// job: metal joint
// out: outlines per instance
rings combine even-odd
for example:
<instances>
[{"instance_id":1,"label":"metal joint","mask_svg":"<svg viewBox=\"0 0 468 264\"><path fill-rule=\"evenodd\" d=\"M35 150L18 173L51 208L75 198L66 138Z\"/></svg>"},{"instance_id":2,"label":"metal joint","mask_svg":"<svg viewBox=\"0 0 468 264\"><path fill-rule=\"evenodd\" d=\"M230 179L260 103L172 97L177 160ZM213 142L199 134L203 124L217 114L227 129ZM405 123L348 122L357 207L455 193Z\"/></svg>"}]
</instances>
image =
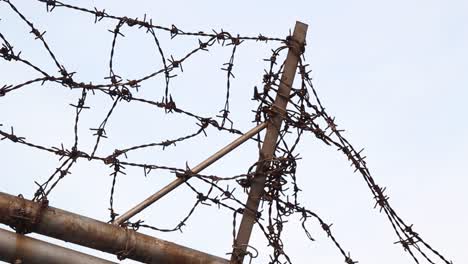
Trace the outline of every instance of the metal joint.
<instances>
[{"instance_id":1,"label":"metal joint","mask_svg":"<svg viewBox=\"0 0 468 264\"><path fill-rule=\"evenodd\" d=\"M21 203L21 207L15 207L14 204L11 204L9 210L11 213L11 217L12 221L11 221L10 225L17 233L22 234L27 234L35 231L36 228L40 223L44 209L48 207L48 200L44 198L40 201L40 205L37 209L26 206L27 200L20 194L19 196Z\"/></svg>"},{"instance_id":2,"label":"metal joint","mask_svg":"<svg viewBox=\"0 0 468 264\"><path fill-rule=\"evenodd\" d=\"M116 253L117 257L119 260L123 260L125 259L135 250L136 246L136 240L135 233L134 231L129 229L125 229L125 237L126 235L125 243L125 247L121 250Z\"/></svg>"}]
</instances>

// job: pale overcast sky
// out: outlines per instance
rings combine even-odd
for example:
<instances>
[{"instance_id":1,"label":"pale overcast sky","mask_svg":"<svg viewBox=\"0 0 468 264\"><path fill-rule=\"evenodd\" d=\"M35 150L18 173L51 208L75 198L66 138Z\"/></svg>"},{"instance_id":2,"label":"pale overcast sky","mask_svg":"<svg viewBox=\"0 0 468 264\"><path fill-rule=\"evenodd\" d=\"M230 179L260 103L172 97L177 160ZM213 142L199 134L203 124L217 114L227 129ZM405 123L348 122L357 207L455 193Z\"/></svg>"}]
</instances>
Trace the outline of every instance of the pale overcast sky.
<instances>
[{"instance_id":1,"label":"pale overcast sky","mask_svg":"<svg viewBox=\"0 0 468 264\"><path fill-rule=\"evenodd\" d=\"M428 242L454 263L468 263L468 195L466 191L468 171L468 105L468 1L462 1L221 1L79 1L78 5L89 8L95 7L120 16L141 17L145 14L156 24L168 26L174 24L186 31L224 30L242 35L286 36L297 20L308 24L306 60L311 65L314 83L324 105L356 148L364 148L368 166L379 184L386 187L393 208ZM302 188L301 203L332 224L335 236L358 263L413 263L411 257L403 251L385 215L374 208L374 200L361 177L355 173L343 155L309 135L300 145L301 159L298 166L298 181ZM107 73L112 34L106 30L115 28L115 21L103 21L95 24L92 16L59 8L47 14L44 5L37 1L11 0L42 31L60 61L82 81L102 82ZM32 86L0 97L0 124L6 129L13 125L17 134L42 146L72 145L74 109L68 105L77 101L81 92L68 90L56 85ZM225 72L219 70L229 59L231 49L214 48L184 65L184 73L172 82L172 92L177 103L199 113L213 115L224 106ZM181 136L196 128L192 122L132 103L119 107L109 124L109 138L103 141L100 153L110 153L116 148ZM83 161L78 163L50 196L51 206L107 221L111 169L101 164ZM0 144L1 191L16 195L21 193L30 199L35 189L34 181L43 182L59 163L57 157L2 140ZM204 207L197 211L182 233L146 232L153 236L223 257L231 251L232 213L211 207ZM254 103L251 99L254 85L260 85L266 58L275 45L251 42L240 45L235 63L232 87L232 118L244 132L252 126ZM118 40L115 66L118 74L129 80L150 73L160 61L152 39L144 31L126 27L122 30L126 37ZM297 221L293 220L284 232L285 248L295 263L344 263L343 258L313 219L309 223L315 242L308 241ZM235 138L210 129L207 137L180 144L163 152L157 149L138 152L129 158L184 168L186 162L193 166ZM0 3L0 31L22 55L50 72L55 72L55 67L39 42L34 40L27 27L4 3ZM127 169L127 175L119 178L115 200L116 211L122 213L173 179L170 173L153 173L146 179L139 170ZM181 187L138 216L157 226L173 227L194 202L194 195L187 187ZM256 143L248 142L204 172L209 174L232 175L244 173L257 158ZM83 115L80 125L83 148L90 149L95 139L87 128L98 127L112 103L108 97L96 96L88 98L93 110ZM0 86L19 83L36 77L35 73L23 66L1 60L0 65ZM177 37L170 42L166 33L159 33L167 54L181 55L199 44L196 38ZM142 85L141 94L159 101L163 90L161 78ZM251 242L262 253L252 263L267 263L269 252L261 233L255 230ZM115 256L52 240L57 243L115 261ZM123 263L135 263L126 259Z\"/></svg>"}]
</instances>

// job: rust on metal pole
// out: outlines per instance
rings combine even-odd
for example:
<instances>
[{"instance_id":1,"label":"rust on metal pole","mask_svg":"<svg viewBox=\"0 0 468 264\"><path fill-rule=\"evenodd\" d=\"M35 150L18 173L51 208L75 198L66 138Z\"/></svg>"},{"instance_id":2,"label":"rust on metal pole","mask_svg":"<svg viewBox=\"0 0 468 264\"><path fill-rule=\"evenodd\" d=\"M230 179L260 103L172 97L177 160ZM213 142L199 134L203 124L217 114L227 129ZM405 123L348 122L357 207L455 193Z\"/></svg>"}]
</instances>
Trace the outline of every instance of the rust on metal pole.
<instances>
[{"instance_id":1,"label":"rust on metal pole","mask_svg":"<svg viewBox=\"0 0 468 264\"><path fill-rule=\"evenodd\" d=\"M0 261L4 261L10 263L41 264L61 264L65 263L72 264L116 264L116 262L112 262L66 248L43 241L29 237L6 230L0 228Z\"/></svg>"},{"instance_id":2,"label":"rust on metal pole","mask_svg":"<svg viewBox=\"0 0 468 264\"><path fill-rule=\"evenodd\" d=\"M8 225L12 227L16 230L22 230L28 232L33 232L105 252L116 255L121 259L127 258L144 263L158 264L162 263L173 264L192 264L196 263L217 264L228 264L228 260L205 253L156 238L114 225L106 223L83 216L44 205L43 203L37 203L25 199L0 192L0 223Z\"/></svg>"},{"instance_id":3,"label":"rust on metal pole","mask_svg":"<svg viewBox=\"0 0 468 264\"><path fill-rule=\"evenodd\" d=\"M236 264L242 264L250 238L253 227L256 220L258 207L263 194L266 180L265 172L268 168L269 161L273 158L281 126L286 109L297 68L305 43L306 34L308 25L297 21L295 27L292 37L289 42L289 48L277 94L272 109L276 114L269 120L266 133L260 154L259 161L256 170L255 176L252 182L248 198L235 242L231 259L231 263Z\"/></svg>"},{"instance_id":4,"label":"rust on metal pole","mask_svg":"<svg viewBox=\"0 0 468 264\"><path fill-rule=\"evenodd\" d=\"M152 204L176 188L185 182L190 176L188 177L180 177L176 179L131 209L116 219L114 220L113 224L120 225ZM264 129L268 125L265 123L261 123L244 134L217 152L190 170L192 173L197 174L210 165L233 150L246 141Z\"/></svg>"}]
</instances>

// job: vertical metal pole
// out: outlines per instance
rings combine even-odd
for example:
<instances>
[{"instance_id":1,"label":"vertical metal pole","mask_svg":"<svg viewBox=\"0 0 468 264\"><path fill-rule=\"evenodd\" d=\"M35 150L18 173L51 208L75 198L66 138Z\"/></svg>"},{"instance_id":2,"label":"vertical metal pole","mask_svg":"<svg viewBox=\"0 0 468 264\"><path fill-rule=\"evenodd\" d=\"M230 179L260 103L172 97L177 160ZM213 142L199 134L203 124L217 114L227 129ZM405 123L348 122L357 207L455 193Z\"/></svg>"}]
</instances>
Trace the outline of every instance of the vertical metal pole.
<instances>
[{"instance_id":1,"label":"vertical metal pole","mask_svg":"<svg viewBox=\"0 0 468 264\"><path fill-rule=\"evenodd\" d=\"M261 198L263 194L266 180L265 170L268 170L268 160L274 157L275 149L283 119L283 113L285 113L290 94L303 46L305 45L306 32L308 25L297 21L289 48L277 95L273 106L275 111L280 113L272 117L268 125L263 145L260 154L259 161L254 179L253 179L245 210L244 211L231 258L231 263L242 264L245 253L251 234L256 219L256 215Z\"/></svg>"}]
</instances>

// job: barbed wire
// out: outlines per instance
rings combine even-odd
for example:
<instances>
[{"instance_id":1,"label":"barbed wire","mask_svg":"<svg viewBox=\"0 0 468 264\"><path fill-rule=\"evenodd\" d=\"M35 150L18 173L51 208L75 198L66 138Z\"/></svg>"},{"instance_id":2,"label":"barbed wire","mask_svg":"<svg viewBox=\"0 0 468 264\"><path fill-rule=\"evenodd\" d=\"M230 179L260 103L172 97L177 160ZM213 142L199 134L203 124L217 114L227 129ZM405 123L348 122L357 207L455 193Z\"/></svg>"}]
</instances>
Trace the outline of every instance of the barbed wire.
<instances>
[{"instance_id":1,"label":"barbed wire","mask_svg":"<svg viewBox=\"0 0 468 264\"><path fill-rule=\"evenodd\" d=\"M307 220L314 217L348 264L356 263L331 231L331 226L316 213L301 205L299 195L301 190L296 181L297 161L299 157L295 150L303 137L308 134L312 134L328 146L336 147L338 151L344 154L364 180L376 202L375 207L386 215L402 247L419 264L421 259L433 264L435 257L447 264L451 262L429 244L402 219L390 205L388 196L384 193L386 189L376 183L368 168L361 150L357 151L343 135L344 130L339 130L334 117L326 112L311 79L309 65L305 64L304 50L302 50L299 65L300 87L292 87L289 106L285 113L280 113L272 106L279 87L284 64L278 64L278 59L291 45L291 35L284 38L259 36L244 36L224 31L196 32L184 31L173 24L169 27L156 24L144 14L143 19L112 15L104 9L88 9L53 0L36 0L46 5L47 12L61 8L92 16L95 24L105 19L117 23L109 32L113 35L109 59L109 73L104 83L96 84L76 79L75 72L69 72L52 50L45 36L46 31L41 31L9 0L0 0L6 5L28 26L33 37L42 43L59 74L51 74L22 56L1 31L0 38L3 42L0 51L0 56L4 61L21 63L43 76L15 84L4 84L0 89L0 97L5 97L12 92L35 84L56 83L65 88L82 90L76 104L70 104L75 110L73 130L74 139L72 146L45 146L31 142L16 134L12 126L9 131L0 128L1 139L59 156L60 164L43 184L35 182L38 187L32 200L43 201L70 173L79 158L91 162L101 162L110 167L112 180L109 199L110 223L119 215L114 208L114 197L119 176L124 174L127 167L142 168L145 176L153 170L165 170L185 179L191 177L209 188L206 192L185 181L185 183L195 195L194 202L185 217L172 228L160 228L147 223L143 220L122 223L123 227L135 229L146 228L162 232L182 231L195 211L201 206L216 206L220 209L231 211L233 215L233 247L247 246L248 250L240 253L253 259L258 256L258 252L253 245L237 245L235 240L237 222L236 218L249 208L237 197L250 189L257 166L265 167L266 183L260 211L254 213L256 222L272 250L269 263L292 263L292 258L285 252L282 233L289 217L296 215L300 217L301 227L309 240L315 241L307 226ZM266 43L272 42L278 45L265 60L267 66L263 76L262 88L255 87L252 99L257 102L253 120L257 124L268 121L272 116L281 114L285 122L280 134L274 158L254 163L245 174L227 176L195 174L189 169L142 162L128 161L127 152L148 148L166 148L207 134L206 129L211 126L220 132L242 135L235 122L230 118L231 82L234 77L234 65L238 47L246 41ZM141 103L161 109L168 113L183 115L195 121L199 129L176 138L119 148L109 155L98 155L101 140L108 137L106 126L122 101ZM220 69L226 72L226 89L223 107L216 116L204 116L179 107L171 94L170 81L184 71L182 65L196 54L209 51L214 45L222 47L231 47L229 60ZM162 68L136 79L126 79L115 72L114 66L118 40L126 35L122 32L126 27L145 30L153 39L162 62ZM114 101L98 128L90 128L96 139L92 150L85 150L80 143L80 116L83 110L91 111L92 107L87 100L98 93L108 96ZM178 37L198 38L198 45L177 59L167 54L159 39L161 33L168 33L171 39ZM147 81L160 75L164 76L164 97L159 101L137 97L138 90ZM260 151L261 141L259 134L254 139Z\"/></svg>"}]
</instances>

